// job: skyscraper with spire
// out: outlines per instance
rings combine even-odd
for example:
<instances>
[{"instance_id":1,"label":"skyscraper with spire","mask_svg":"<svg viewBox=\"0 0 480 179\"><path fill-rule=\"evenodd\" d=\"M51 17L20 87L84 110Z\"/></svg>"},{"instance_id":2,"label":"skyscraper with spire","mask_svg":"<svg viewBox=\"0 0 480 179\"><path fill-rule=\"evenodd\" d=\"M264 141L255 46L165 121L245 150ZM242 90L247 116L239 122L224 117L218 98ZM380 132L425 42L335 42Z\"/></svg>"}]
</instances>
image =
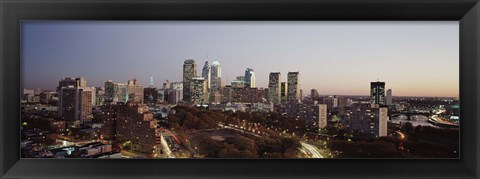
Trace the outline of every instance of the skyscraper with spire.
<instances>
[{"instance_id":1,"label":"skyscraper with spire","mask_svg":"<svg viewBox=\"0 0 480 179\"><path fill-rule=\"evenodd\" d=\"M207 91L208 90L211 88L211 67L208 60L207 60L204 65L202 72L202 77L205 79Z\"/></svg>"}]
</instances>

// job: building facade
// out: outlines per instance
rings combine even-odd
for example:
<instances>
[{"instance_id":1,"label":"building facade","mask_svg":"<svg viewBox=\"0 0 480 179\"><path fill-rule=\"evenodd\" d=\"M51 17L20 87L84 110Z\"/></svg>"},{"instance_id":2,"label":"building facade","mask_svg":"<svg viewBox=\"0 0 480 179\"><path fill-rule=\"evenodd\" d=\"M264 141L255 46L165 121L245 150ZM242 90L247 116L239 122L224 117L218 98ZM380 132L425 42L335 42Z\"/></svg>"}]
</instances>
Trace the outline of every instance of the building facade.
<instances>
[{"instance_id":1,"label":"building facade","mask_svg":"<svg viewBox=\"0 0 480 179\"><path fill-rule=\"evenodd\" d=\"M388 89L386 93L386 105L392 105L393 104L392 95L392 89Z\"/></svg>"},{"instance_id":2,"label":"building facade","mask_svg":"<svg viewBox=\"0 0 480 179\"><path fill-rule=\"evenodd\" d=\"M245 87L251 88L255 88L255 74L253 69L249 68L248 67L245 71L244 82L245 80Z\"/></svg>"},{"instance_id":3,"label":"building facade","mask_svg":"<svg viewBox=\"0 0 480 179\"><path fill-rule=\"evenodd\" d=\"M287 77L288 88L287 89L287 97L288 101L296 101L300 100L300 89L299 76L299 72L288 72Z\"/></svg>"},{"instance_id":4,"label":"building facade","mask_svg":"<svg viewBox=\"0 0 480 179\"><path fill-rule=\"evenodd\" d=\"M385 82L381 82L377 81L378 82L371 82L370 91L370 95L371 105L373 106L378 105L376 106L381 106L386 104L385 97Z\"/></svg>"},{"instance_id":5,"label":"building facade","mask_svg":"<svg viewBox=\"0 0 480 179\"><path fill-rule=\"evenodd\" d=\"M271 72L269 76L269 82L268 87L269 91L268 95L268 99L274 103L275 104L279 104L281 101L281 76L280 72Z\"/></svg>"},{"instance_id":6,"label":"building facade","mask_svg":"<svg viewBox=\"0 0 480 179\"><path fill-rule=\"evenodd\" d=\"M197 71L197 69L195 61L193 59L189 59L184 61L183 70L183 100L186 102L192 102L192 91L191 87L192 85L191 83L193 78L196 77Z\"/></svg>"}]
</instances>

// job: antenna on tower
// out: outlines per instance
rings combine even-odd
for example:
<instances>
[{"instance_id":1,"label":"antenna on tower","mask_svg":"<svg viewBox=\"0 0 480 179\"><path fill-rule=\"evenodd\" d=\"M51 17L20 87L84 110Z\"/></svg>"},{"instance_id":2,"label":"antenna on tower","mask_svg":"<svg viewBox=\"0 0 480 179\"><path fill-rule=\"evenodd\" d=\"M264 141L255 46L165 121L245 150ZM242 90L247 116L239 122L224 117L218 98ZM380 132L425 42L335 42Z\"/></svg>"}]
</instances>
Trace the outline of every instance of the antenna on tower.
<instances>
[{"instance_id":1,"label":"antenna on tower","mask_svg":"<svg viewBox=\"0 0 480 179\"><path fill-rule=\"evenodd\" d=\"M153 80L153 76L151 76L150 79L150 87L153 88L154 84Z\"/></svg>"}]
</instances>

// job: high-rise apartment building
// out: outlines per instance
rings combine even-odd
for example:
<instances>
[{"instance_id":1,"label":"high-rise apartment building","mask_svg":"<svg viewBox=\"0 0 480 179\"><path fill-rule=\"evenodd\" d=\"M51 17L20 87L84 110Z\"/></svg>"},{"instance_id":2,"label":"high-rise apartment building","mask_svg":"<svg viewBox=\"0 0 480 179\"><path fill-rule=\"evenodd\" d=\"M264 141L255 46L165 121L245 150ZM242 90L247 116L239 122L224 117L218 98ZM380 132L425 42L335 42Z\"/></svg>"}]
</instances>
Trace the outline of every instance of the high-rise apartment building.
<instances>
[{"instance_id":1,"label":"high-rise apartment building","mask_svg":"<svg viewBox=\"0 0 480 179\"><path fill-rule=\"evenodd\" d=\"M126 142L131 144L133 150L144 153L149 154L154 157L160 153L159 149L162 149L161 142L161 128L157 128L159 122L153 118L153 114L148 111L148 107L143 104L128 103L125 105L116 107L116 141L120 143L124 143Z\"/></svg>"},{"instance_id":2,"label":"high-rise apartment building","mask_svg":"<svg viewBox=\"0 0 480 179\"><path fill-rule=\"evenodd\" d=\"M299 72L288 72L287 79L288 86L287 91L287 97L288 101L296 101L300 100L300 89L299 76Z\"/></svg>"},{"instance_id":3,"label":"high-rise apartment building","mask_svg":"<svg viewBox=\"0 0 480 179\"><path fill-rule=\"evenodd\" d=\"M94 87L87 87L87 81L83 78L75 78L73 81L73 78L64 78L59 81L59 85L57 88L59 91L59 111L58 115L66 120L71 121L77 121L85 122L89 121L93 118L92 113L92 108L96 103L96 91Z\"/></svg>"},{"instance_id":4,"label":"high-rise apartment building","mask_svg":"<svg viewBox=\"0 0 480 179\"><path fill-rule=\"evenodd\" d=\"M319 129L323 129L323 128L327 127L327 118L328 114L327 109L327 105L325 104L318 104L319 121L318 124Z\"/></svg>"},{"instance_id":5,"label":"high-rise apartment building","mask_svg":"<svg viewBox=\"0 0 480 179\"><path fill-rule=\"evenodd\" d=\"M269 90L268 97L269 100L276 104L280 103L281 99L281 85L280 72L271 72L269 76L269 80L268 89Z\"/></svg>"},{"instance_id":6,"label":"high-rise apartment building","mask_svg":"<svg viewBox=\"0 0 480 179\"><path fill-rule=\"evenodd\" d=\"M372 107L373 106L381 106L386 104L385 101L385 82L381 82L377 81L378 82L371 82L370 93L370 98Z\"/></svg>"},{"instance_id":7,"label":"high-rise apartment building","mask_svg":"<svg viewBox=\"0 0 480 179\"><path fill-rule=\"evenodd\" d=\"M377 137L387 136L387 125L388 109L385 107L373 107L369 104L355 104L351 107L348 107L345 114L342 119L345 127L350 130L364 133L368 133L372 134Z\"/></svg>"},{"instance_id":8,"label":"high-rise apartment building","mask_svg":"<svg viewBox=\"0 0 480 179\"><path fill-rule=\"evenodd\" d=\"M191 83L193 78L196 77L197 72L196 65L195 61L193 59L189 59L184 61L183 70L183 100L186 102L192 102L192 91L191 87L192 85Z\"/></svg>"},{"instance_id":9,"label":"high-rise apartment building","mask_svg":"<svg viewBox=\"0 0 480 179\"><path fill-rule=\"evenodd\" d=\"M392 101L392 89L388 89L386 93L386 105L392 105L393 104Z\"/></svg>"},{"instance_id":10,"label":"high-rise apartment building","mask_svg":"<svg viewBox=\"0 0 480 179\"><path fill-rule=\"evenodd\" d=\"M251 88L255 88L255 74L253 69L249 68L248 67L245 71L244 82L245 80L245 87Z\"/></svg>"}]
</instances>

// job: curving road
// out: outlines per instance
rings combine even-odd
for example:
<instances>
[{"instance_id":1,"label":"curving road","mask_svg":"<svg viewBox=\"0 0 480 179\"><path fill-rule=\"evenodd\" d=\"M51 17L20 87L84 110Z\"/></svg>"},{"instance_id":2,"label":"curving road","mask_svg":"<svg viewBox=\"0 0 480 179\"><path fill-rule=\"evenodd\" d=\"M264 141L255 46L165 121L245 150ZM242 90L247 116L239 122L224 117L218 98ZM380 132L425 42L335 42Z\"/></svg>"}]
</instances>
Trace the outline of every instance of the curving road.
<instances>
[{"instance_id":1,"label":"curving road","mask_svg":"<svg viewBox=\"0 0 480 179\"><path fill-rule=\"evenodd\" d=\"M301 145L305 148L312 154L312 158L324 158L320 153L318 150L318 149L311 145L303 142L301 142Z\"/></svg>"}]
</instances>

